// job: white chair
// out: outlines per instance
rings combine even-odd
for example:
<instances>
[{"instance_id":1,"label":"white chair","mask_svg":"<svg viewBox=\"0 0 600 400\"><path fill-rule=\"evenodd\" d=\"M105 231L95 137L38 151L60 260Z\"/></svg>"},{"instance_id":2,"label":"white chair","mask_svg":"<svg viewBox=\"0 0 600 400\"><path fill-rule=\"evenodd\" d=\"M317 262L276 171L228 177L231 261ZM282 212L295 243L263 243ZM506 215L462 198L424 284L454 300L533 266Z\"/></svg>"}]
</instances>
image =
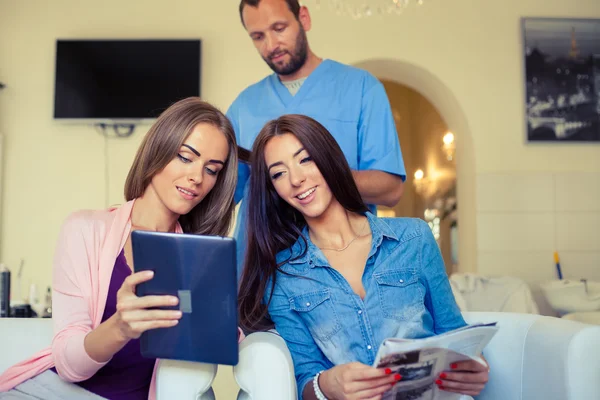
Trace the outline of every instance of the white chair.
<instances>
[{"instance_id":1,"label":"white chair","mask_svg":"<svg viewBox=\"0 0 600 400\"><path fill-rule=\"evenodd\" d=\"M490 365L490 379L485 389L476 399L481 400L585 400L600 399L600 327L562 319L532 314L489 312L464 312L464 316L468 323L496 321L500 329L485 349L484 354ZM242 344L240 363L234 370L234 375L242 390L238 399L269 400L296 400L297 394L293 378L293 365L287 348L282 338L271 333L256 333L248 336ZM265 394L264 380L255 379L263 374L273 377L269 382L269 393Z\"/></svg>"},{"instance_id":2,"label":"white chair","mask_svg":"<svg viewBox=\"0 0 600 400\"><path fill-rule=\"evenodd\" d=\"M453 273L450 277L450 282L454 296L462 312L506 312L540 314L538 306L534 298L529 285L522 279L512 276L488 276L471 273Z\"/></svg>"},{"instance_id":3,"label":"white chair","mask_svg":"<svg viewBox=\"0 0 600 400\"><path fill-rule=\"evenodd\" d=\"M245 338L240 344L239 362L233 369L235 379L240 389L238 400L274 400L297 399L295 375L293 373L293 364L290 353L283 339L274 331L253 333Z\"/></svg>"},{"instance_id":4,"label":"white chair","mask_svg":"<svg viewBox=\"0 0 600 400\"><path fill-rule=\"evenodd\" d=\"M463 314L468 323L497 321L500 329L483 352L491 368L489 382L477 400L498 400L502 399L529 400L567 400L600 399L600 327L552 317L530 314L491 312L469 312Z\"/></svg>"},{"instance_id":5,"label":"white chair","mask_svg":"<svg viewBox=\"0 0 600 400\"><path fill-rule=\"evenodd\" d=\"M216 400L211 387L217 371L217 365L180 361L160 360L157 375L157 400L181 399L200 400ZM0 373L17 363L26 359L35 353L50 345L53 337L53 327L51 319L32 318L0 318Z\"/></svg>"}]
</instances>

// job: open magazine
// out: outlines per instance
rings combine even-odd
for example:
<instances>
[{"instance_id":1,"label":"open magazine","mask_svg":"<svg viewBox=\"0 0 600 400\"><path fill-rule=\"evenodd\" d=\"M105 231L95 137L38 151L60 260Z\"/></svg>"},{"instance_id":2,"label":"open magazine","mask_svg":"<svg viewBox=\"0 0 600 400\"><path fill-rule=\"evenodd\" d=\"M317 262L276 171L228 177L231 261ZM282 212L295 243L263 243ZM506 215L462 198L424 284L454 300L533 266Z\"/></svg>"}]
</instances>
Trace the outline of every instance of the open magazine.
<instances>
[{"instance_id":1,"label":"open magazine","mask_svg":"<svg viewBox=\"0 0 600 400\"><path fill-rule=\"evenodd\" d=\"M484 348L499 329L495 323L469 325L446 333L426 338L412 340L393 338L384 340L379 349L373 366L380 368L390 368L393 372L401 375L402 379L383 395L383 400L460 400L461 394L439 390L435 382L443 371L448 370L451 363L472 359L482 363L481 354Z\"/></svg>"}]
</instances>

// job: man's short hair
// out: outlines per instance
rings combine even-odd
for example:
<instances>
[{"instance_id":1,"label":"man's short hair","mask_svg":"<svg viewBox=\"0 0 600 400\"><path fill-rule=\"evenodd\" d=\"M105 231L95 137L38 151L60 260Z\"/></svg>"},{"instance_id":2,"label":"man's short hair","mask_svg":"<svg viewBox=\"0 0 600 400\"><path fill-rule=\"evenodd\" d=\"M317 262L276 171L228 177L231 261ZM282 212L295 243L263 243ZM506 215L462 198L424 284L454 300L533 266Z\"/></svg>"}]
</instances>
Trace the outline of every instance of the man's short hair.
<instances>
[{"instance_id":1,"label":"man's short hair","mask_svg":"<svg viewBox=\"0 0 600 400\"><path fill-rule=\"evenodd\" d=\"M243 10L245 6L248 6L256 8L258 7L261 0L241 0L239 6L239 13L242 24L245 26L243 19ZM298 0L284 0L290 10L293 14L298 21L299 19L299 15L301 7Z\"/></svg>"}]
</instances>

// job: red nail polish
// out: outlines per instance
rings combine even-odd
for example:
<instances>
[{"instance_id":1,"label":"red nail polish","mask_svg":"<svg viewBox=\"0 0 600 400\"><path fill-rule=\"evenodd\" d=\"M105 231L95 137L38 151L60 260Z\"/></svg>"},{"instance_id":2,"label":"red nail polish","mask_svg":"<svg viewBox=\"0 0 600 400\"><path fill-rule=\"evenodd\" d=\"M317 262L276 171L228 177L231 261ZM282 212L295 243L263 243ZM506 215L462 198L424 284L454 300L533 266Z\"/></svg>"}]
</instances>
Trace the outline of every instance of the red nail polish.
<instances>
[{"instance_id":1,"label":"red nail polish","mask_svg":"<svg viewBox=\"0 0 600 400\"><path fill-rule=\"evenodd\" d=\"M400 374L396 374L395 373L394 378L396 381L400 381L402 377Z\"/></svg>"},{"instance_id":2,"label":"red nail polish","mask_svg":"<svg viewBox=\"0 0 600 400\"><path fill-rule=\"evenodd\" d=\"M456 363L452 363L451 366L452 369L456 369L458 367Z\"/></svg>"},{"instance_id":3,"label":"red nail polish","mask_svg":"<svg viewBox=\"0 0 600 400\"><path fill-rule=\"evenodd\" d=\"M392 372L390 368L386 368L385 370L385 374L389 375Z\"/></svg>"},{"instance_id":4,"label":"red nail polish","mask_svg":"<svg viewBox=\"0 0 600 400\"><path fill-rule=\"evenodd\" d=\"M438 380L435 381L436 385L438 385L438 386L442 384L442 381L438 379Z\"/></svg>"},{"instance_id":5,"label":"red nail polish","mask_svg":"<svg viewBox=\"0 0 600 400\"><path fill-rule=\"evenodd\" d=\"M448 376L444 373L443 373L440 375L440 379L444 379Z\"/></svg>"}]
</instances>

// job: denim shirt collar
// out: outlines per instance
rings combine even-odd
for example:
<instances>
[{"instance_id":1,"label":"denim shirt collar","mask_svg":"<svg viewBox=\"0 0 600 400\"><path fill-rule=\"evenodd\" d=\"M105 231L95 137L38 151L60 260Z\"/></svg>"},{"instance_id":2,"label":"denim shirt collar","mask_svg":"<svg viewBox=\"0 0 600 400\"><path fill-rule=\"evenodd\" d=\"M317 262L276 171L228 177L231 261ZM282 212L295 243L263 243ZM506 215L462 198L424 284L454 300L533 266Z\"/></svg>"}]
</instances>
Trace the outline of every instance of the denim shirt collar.
<instances>
[{"instance_id":1,"label":"denim shirt collar","mask_svg":"<svg viewBox=\"0 0 600 400\"><path fill-rule=\"evenodd\" d=\"M302 235L290 249L282 251L277 257L277 262L282 262L289 259L288 263L281 268L285 271L292 269L290 272L301 273L318 266L325 267L329 265L328 261L322 252L310 239L308 232L308 226L305 226L302 232ZM367 218L372 232L372 245L369 257L375 253L381 244L384 237L397 241L399 240L396 234L386 222L369 211L364 214Z\"/></svg>"}]
</instances>

